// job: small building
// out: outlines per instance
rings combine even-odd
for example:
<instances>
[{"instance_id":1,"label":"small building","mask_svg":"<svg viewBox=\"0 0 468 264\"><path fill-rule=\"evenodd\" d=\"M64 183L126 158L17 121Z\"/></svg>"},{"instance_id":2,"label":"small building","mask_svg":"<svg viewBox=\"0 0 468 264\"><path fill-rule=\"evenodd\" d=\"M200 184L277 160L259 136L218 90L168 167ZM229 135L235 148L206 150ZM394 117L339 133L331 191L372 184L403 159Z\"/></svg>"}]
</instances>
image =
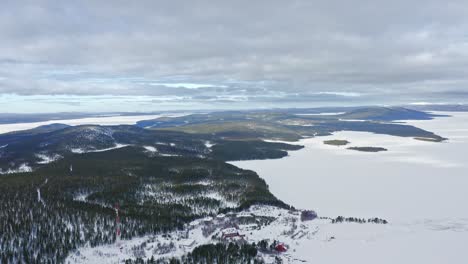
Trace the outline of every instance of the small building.
<instances>
[{"instance_id":1,"label":"small building","mask_svg":"<svg viewBox=\"0 0 468 264\"><path fill-rule=\"evenodd\" d=\"M241 212L237 214L238 219L239 218L244 217L252 217L252 214L248 212Z\"/></svg>"},{"instance_id":2,"label":"small building","mask_svg":"<svg viewBox=\"0 0 468 264\"><path fill-rule=\"evenodd\" d=\"M311 210L306 210L301 212L301 221L306 221L315 220L313 219L317 218L317 213L315 211Z\"/></svg>"},{"instance_id":3,"label":"small building","mask_svg":"<svg viewBox=\"0 0 468 264\"><path fill-rule=\"evenodd\" d=\"M239 232L236 228L227 228L223 230L222 231L222 238L225 239L237 237L242 237Z\"/></svg>"},{"instance_id":4,"label":"small building","mask_svg":"<svg viewBox=\"0 0 468 264\"><path fill-rule=\"evenodd\" d=\"M189 240L186 240L180 243L179 247L182 249L191 249L196 243L196 241L192 239L187 239Z\"/></svg>"},{"instance_id":5,"label":"small building","mask_svg":"<svg viewBox=\"0 0 468 264\"><path fill-rule=\"evenodd\" d=\"M200 220L205 224L211 224L213 220L213 218L209 216L207 217L206 217Z\"/></svg>"},{"instance_id":6,"label":"small building","mask_svg":"<svg viewBox=\"0 0 468 264\"><path fill-rule=\"evenodd\" d=\"M224 214L220 214L216 216L217 219L221 219L221 220L225 218L227 216Z\"/></svg>"}]
</instances>

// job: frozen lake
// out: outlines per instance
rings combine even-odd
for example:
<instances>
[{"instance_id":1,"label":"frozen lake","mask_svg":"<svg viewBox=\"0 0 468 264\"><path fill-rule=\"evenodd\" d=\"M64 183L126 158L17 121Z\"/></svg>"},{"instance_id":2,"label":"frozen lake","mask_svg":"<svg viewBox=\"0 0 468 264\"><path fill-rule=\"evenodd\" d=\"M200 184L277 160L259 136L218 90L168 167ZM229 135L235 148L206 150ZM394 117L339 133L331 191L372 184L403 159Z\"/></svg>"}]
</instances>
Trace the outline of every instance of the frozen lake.
<instances>
[{"instance_id":1,"label":"frozen lake","mask_svg":"<svg viewBox=\"0 0 468 264\"><path fill-rule=\"evenodd\" d=\"M453 116L426 121L411 121L407 123L432 131L450 139L446 142L439 143L420 141L414 139L361 132L338 132L331 136L319 137L299 141L306 147L302 150L290 152L288 157L277 160L246 161L232 162L235 166L256 171L269 185L272 193L285 202L299 208L308 208L317 210L320 215L331 216L343 215L368 217L375 216L381 217L394 221L424 221L428 219L453 219L468 218L468 209L465 203L468 199L468 113L448 113ZM387 152L370 153L348 150L348 146L373 146L387 148ZM326 145L322 141L331 139L346 139L352 143L341 147Z\"/></svg>"},{"instance_id":2,"label":"frozen lake","mask_svg":"<svg viewBox=\"0 0 468 264\"><path fill-rule=\"evenodd\" d=\"M269 185L272 193L284 201L298 208L316 209L319 215L328 216L383 217L391 222L387 225L351 224L327 225L321 227L316 239L308 240L295 244L296 248L293 254L309 263L342 263L346 262L373 263L466 263L468 256L465 248L468 241L468 161L468 113L450 113L453 117L424 121L411 121L407 123L432 131L450 139L443 143L418 141L413 139L357 132L339 132L329 136L303 140L299 143L305 145L304 149L291 153L288 157L278 160L247 161L233 162L237 166L256 171ZM347 150L348 146L371 146L388 148L388 152L369 153ZM341 147L326 145L322 141L331 139L346 139L352 143L347 146ZM332 243L328 243L318 237L334 236L338 239Z\"/></svg>"}]
</instances>

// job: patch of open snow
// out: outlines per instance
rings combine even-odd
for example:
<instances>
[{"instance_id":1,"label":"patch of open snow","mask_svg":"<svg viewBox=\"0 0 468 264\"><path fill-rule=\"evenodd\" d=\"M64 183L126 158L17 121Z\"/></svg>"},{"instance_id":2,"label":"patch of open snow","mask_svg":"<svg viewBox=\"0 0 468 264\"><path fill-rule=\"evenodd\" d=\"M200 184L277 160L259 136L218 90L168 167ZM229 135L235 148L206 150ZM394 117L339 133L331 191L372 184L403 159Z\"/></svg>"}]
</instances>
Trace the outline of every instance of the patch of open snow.
<instances>
[{"instance_id":1,"label":"patch of open snow","mask_svg":"<svg viewBox=\"0 0 468 264\"><path fill-rule=\"evenodd\" d=\"M80 148L73 148L69 150L73 153L79 154L88 153L90 153L103 152L116 149L123 148L129 146L129 144L115 144L115 146L113 147L103 149L93 150L87 150Z\"/></svg>"},{"instance_id":2,"label":"patch of open snow","mask_svg":"<svg viewBox=\"0 0 468 264\"><path fill-rule=\"evenodd\" d=\"M36 157L42 160L36 163L39 164L46 164L57 161L58 160L64 157L60 156L62 155L55 154L51 155L41 154L36 154Z\"/></svg>"},{"instance_id":3,"label":"patch of open snow","mask_svg":"<svg viewBox=\"0 0 468 264\"><path fill-rule=\"evenodd\" d=\"M129 144L117 144L113 147L108 148L104 149L94 150L88 151L91 152L103 152L115 149L123 148L129 146Z\"/></svg>"},{"instance_id":4,"label":"patch of open snow","mask_svg":"<svg viewBox=\"0 0 468 264\"><path fill-rule=\"evenodd\" d=\"M205 144L206 147L210 149L211 147L215 145L216 144L211 143L210 141L206 141Z\"/></svg>"},{"instance_id":5,"label":"patch of open snow","mask_svg":"<svg viewBox=\"0 0 468 264\"><path fill-rule=\"evenodd\" d=\"M169 154L163 153L159 153L159 156L170 157L174 157L179 156L181 155L175 154Z\"/></svg>"},{"instance_id":6,"label":"patch of open snow","mask_svg":"<svg viewBox=\"0 0 468 264\"><path fill-rule=\"evenodd\" d=\"M16 169L9 169L5 171L4 171L0 169L0 174L5 174L22 173L31 172L33 171L31 167L28 164L24 163L23 163Z\"/></svg>"},{"instance_id":7,"label":"patch of open snow","mask_svg":"<svg viewBox=\"0 0 468 264\"><path fill-rule=\"evenodd\" d=\"M73 148L69 150L73 153L80 154L86 153L86 151L84 149L80 148Z\"/></svg>"},{"instance_id":8,"label":"patch of open snow","mask_svg":"<svg viewBox=\"0 0 468 264\"><path fill-rule=\"evenodd\" d=\"M199 181L192 184L195 184L200 185L209 186L213 184L213 181L207 180L201 180L203 181Z\"/></svg>"},{"instance_id":9,"label":"patch of open snow","mask_svg":"<svg viewBox=\"0 0 468 264\"><path fill-rule=\"evenodd\" d=\"M143 146L144 148L145 149L150 152L154 152L153 153L158 151L156 147L150 146Z\"/></svg>"},{"instance_id":10,"label":"patch of open snow","mask_svg":"<svg viewBox=\"0 0 468 264\"><path fill-rule=\"evenodd\" d=\"M72 200L79 201L85 202L88 196L92 194L92 192L83 192L85 193L80 193L74 196Z\"/></svg>"}]
</instances>

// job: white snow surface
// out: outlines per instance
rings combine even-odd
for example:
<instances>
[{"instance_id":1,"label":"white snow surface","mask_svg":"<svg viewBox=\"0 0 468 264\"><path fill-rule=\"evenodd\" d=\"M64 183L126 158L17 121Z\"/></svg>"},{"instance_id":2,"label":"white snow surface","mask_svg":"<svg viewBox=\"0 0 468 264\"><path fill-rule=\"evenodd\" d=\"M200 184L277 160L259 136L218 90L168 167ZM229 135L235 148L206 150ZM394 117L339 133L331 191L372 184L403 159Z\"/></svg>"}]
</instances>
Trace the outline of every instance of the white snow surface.
<instances>
[{"instance_id":1,"label":"white snow surface","mask_svg":"<svg viewBox=\"0 0 468 264\"><path fill-rule=\"evenodd\" d=\"M144 148L148 151L153 153L158 151L156 147L152 146L144 146Z\"/></svg>"},{"instance_id":2,"label":"white snow surface","mask_svg":"<svg viewBox=\"0 0 468 264\"><path fill-rule=\"evenodd\" d=\"M32 168L28 165L29 164L23 163L15 169L10 169L3 171L5 170L0 169L0 174L8 174L19 173L32 172Z\"/></svg>"},{"instance_id":3,"label":"white snow surface","mask_svg":"<svg viewBox=\"0 0 468 264\"><path fill-rule=\"evenodd\" d=\"M206 141L205 144L206 147L210 149L211 147L215 145L215 144L210 141Z\"/></svg>"}]
</instances>

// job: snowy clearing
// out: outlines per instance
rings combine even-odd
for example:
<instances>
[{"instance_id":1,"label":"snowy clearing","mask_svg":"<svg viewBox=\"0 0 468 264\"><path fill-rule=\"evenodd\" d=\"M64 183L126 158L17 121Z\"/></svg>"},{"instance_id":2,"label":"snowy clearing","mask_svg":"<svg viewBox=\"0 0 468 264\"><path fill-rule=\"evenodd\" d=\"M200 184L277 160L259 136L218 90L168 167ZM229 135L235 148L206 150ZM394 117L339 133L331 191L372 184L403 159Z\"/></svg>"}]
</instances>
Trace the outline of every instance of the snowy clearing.
<instances>
[{"instance_id":1,"label":"snowy clearing","mask_svg":"<svg viewBox=\"0 0 468 264\"><path fill-rule=\"evenodd\" d=\"M39 164L46 164L57 161L58 160L62 158L64 158L63 157L57 154L50 155L44 154L36 154L36 157L42 160L36 163Z\"/></svg>"},{"instance_id":2,"label":"snowy clearing","mask_svg":"<svg viewBox=\"0 0 468 264\"><path fill-rule=\"evenodd\" d=\"M149 152L150 152L154 153L158 151L156 147L150 146L144 146L144 149L148 151Z\"/></svg>"},{"instance_id":3,"label":"snowy clearing","mask_svg":"<svg viewBox=\"0 0 468 264\"><path fill-rule=\"evenodd\" d=\"M5 171L4 171L0 169L0 174L6 174L21 173L32 172L32 169L28 164L24 163L17 168L15 169L9 169Z\"/></svg>"}]
</instances>

